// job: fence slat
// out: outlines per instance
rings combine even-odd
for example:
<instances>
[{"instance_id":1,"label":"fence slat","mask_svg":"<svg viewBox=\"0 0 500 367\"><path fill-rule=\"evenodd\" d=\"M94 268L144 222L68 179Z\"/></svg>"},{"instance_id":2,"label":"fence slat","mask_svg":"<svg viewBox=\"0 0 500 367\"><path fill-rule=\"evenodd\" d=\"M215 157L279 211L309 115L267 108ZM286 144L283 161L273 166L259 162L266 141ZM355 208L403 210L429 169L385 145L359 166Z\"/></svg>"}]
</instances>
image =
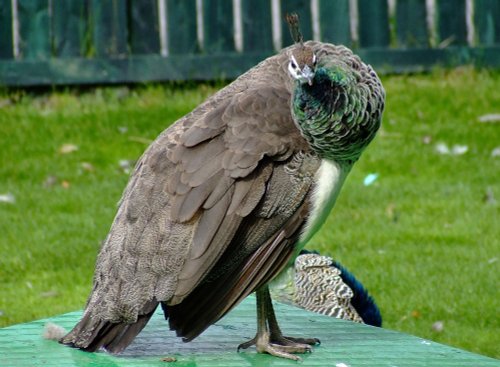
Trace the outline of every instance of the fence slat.
<instances>
[{"instance_id":1,"label":"fence slat","mask_svg":"<svg viewBox=\"0 0 500 367\"><path fill-rule=\"evenodd\" d=\"M34 59L44 59L49 58L51 53L49 19L49 4L48 0L18 0L19 29L20 37L20 41L19 50L21 58Z\"/></svg>"},{"instance_id":2,"label":"fence slat","mask_svg":"<svg viewBox=\"0 0 500 367\"><path fill-rule=\"evenodd\" d=\"M12 29L12 13L11 0L0 0L0 59L9 59L13 57Z\"/></svg>"},{"instance_id":3,"label":"fence slat","mask_svg":"<svg viewBox=\"0 0 500 367\"><path fill-rule=\"evenodd\" d=\"M474 5L475 5L474 12L474 19L476 30L477 40L481 46L486 46L500 44L500 2L497 0L475 0Z\"/></svg>"},{"instance_id":4,"label":"fence slat","mask_svg":"<svg viewBox=\"0 0 500 367\"><path fill-rule=\"evenodd\" d=\"M232 2L228 0L206 0L203 2L204 46L204 50L210 53L225 51L235 51L233 16Z\"/></svg>"},{"instance_id":5,"label":"fence slat","mask_svg":"<svg viewBox=\"0 0 500 367\"><path fill-rule=\"evenodd\" d=\"M158 53L160 48L158 16L158 7L157 0L143 0L139 1L131 1L130 4L129 24L130 26L129 31L130 49L132 54L147 54Z\"/></svg>"},{"instance_id":6,"label":"fence slat","mask_svg":"<svg viewBox=\"0 0 500 367\"><path fill-rule=\"evenodd\" d=\"M91 5L91 19L90 21L93 26L93 45L95 49L95 55L98 57L105 57L109 56L116 57L124 57L127 53L127 40L128 38L126 2L121 0L92 0Z\"/></svg>"},{"instance_id":7,"label":"fence slat","mask_svg":"<svg viewBox=\"0 0 500 367\"><path fill-rule=\"evenodd\" d=\"M389 32L388 7L387 0L358 0L358 10L359 18L358 22L359 28L359 42L361 47L388 47L390 39Z\"/></svg>"},{"instance_id":8,"label":"fence slat","mask_svg":"<svg viewBox=\"0 0 500 367\"><path fill-rule=\"evenodd\" d=\"M245 52L268 51L273 50L272 28L271 7L269 0L242 0L242 13L243 35L243 49Z\"/></svg>"},{"instance_id":9,"label":"fence slat","mask_svg":"<svg viewBox=\"0 0 500 367\"><path fill-rule=\"evenodd\" d=\"M352 44L350 29L349 4L349 0L321 0L319 4L320 24L320 37L321 41L337 44L342 44L348 46Z\"/></svg>"},{"instance_id":10,"label":"fence slat","mask_svg":"<svg viewBox=\"0 0 500 367\"><path fill-rule=\"evenodd\" d=\"M288 26L284 20L284 16L288 13L296 13L299 15L301 31L305 41L313 39L312 24L312 17L311 12L310 1L302 0L281 0L282 28L282 46L284 47L292 44L293 42L291 38Z\"/></svg>"},{"instance_id":11,"label":"fence slat","mask_svg":"<svg viewBox=\"0 0 500 367\"><path fill-rule=\"evenodd\" d=\"M60 57L68 57L85 56L87 52L89 37L87 24L88 12L87 3L78 1L61 1L53 4L52 13L52 46L54 55Z\"/></svg>"},{"instance_id":12,"label":"fence slat","mask_svg":"<svg viewBox=\"0 0 500 367\"><path fill-rule=\"evenodd\" d=\"M421 0L398 0L396 4L396 32L398 44L399 46L408 47L427 47L429 44L429 39L426 21L426 13L425 2Z\"/></svg>"},{"instance_id":13,"label":"fence slat","mask_svg":"<svg viewBox=\"0 0 500 367\"><path fill-rule=\"evenodd\" d=\"M196 10L196 0L185 0L181 1L175 0L168 0L167 5L167 25L169 52L172 54L189 54L197 52L199 48L197 37Z\"/></svg>"},{"instance_id":14,"label":"fence slat","mask_svg":"<svg viewBox=\"0 0 500 367\"><path fill-rule=\"evenodd\" d=\"M436 4L437 8L436 7L438 18L438 40L441 44L441 47L451 45L462 45L467 44L466 12L465 11L466 7L465 0L438 0Z\"/></svg>"},{"instance_id":15,"label":"fence slat","mask_svg":"<svg viewBox=\"0 0 500 367\"><path fill-rule=\"evenodd\" d=\"M0 84L8 86L20 86L139 82L148 81L231 78L235 77L274 52L274 45L282 39L283 47L292 43L283 15L287 12L297 12L301 18L301 26L305 39L312 39L312 34L323 41L347 45L380 72L415 72L427 70L438 64L447 67L471 64L479 66L500 67L500 0L494 0L284 0L77 0L0 0ZM242 39L238 39L238 49L242 41L243 52L235 52L234 16L239 16L232 8L241 3ZM467 45L473 32L478 47L445 47L449 45ZM435 23L428 29L429 16L427 7L435 3L432 13ZM465 12L472 4L474 28L468 29L471 14ZM359 43L353 44L351 30L356 33ZM350 19L350 10L358 13L357 20ZM273 17L276 11L281 13L278 25ZM359 24L359 29L354 30L351 21ZM390 4L395 5L394 12L389 13ZM19 20L13 27L13 17ZM357 9L349 8L357 2Z\"/></svg>"}]
</instances>

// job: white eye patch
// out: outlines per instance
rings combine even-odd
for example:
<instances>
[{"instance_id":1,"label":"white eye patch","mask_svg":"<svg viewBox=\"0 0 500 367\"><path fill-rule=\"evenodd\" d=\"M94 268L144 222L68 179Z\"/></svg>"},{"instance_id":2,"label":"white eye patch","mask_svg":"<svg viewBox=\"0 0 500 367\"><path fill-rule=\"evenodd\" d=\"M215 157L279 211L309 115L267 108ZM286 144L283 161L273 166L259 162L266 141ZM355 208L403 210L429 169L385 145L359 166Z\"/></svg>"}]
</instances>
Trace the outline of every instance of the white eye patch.
<instances>
[{"instance_id":1,"label":"white eye patch","mask_svg":"<svg viewBox=\"0 0 500 367\"><path fill-rule=\"evenodd\" d=\"M295 79L299 79L301 72L298 65L296 58L292 55L288 66L288 69L290 73Z\"/></svg>"}]
</instances>

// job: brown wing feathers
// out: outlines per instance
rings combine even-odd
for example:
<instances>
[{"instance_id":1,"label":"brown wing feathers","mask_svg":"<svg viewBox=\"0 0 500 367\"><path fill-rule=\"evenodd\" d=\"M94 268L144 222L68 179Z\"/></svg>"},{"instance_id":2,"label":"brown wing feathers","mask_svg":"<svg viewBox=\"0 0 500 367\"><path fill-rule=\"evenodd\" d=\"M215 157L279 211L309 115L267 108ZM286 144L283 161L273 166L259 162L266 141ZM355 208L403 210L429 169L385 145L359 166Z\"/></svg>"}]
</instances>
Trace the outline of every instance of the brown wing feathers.
<instances>
[{"instance_id":1,"label":"brown wing feathers","mask_svg":"<svg viewBox=\"0 0 500 367\"><path fill-rule=\"evenodd\" d=\"M181 301L200 281L214 263L224 251L242 219L251 213L265 193L266 183L272 173L272 160L263 160L264 155L279 155L279 159L287 158L293 152L291 139L302 140L291 120L288 104L289 92L285 89L279 92L268 86L236 95L230 101L196 121L191 127L179 135L179 142L186 142L177 145L169 156L176 165L176 171L168 185L173 197L170 215L172 219L187 222L197 215L197 223L187 260L179 276L179 281L172 304ZM273 103L276 110L283 110L283 115L273 125L266 114L273 110L265 108L267 103ZM191 138L192 128L196 131L196 138ZM225 130L221 130L220 125L225 126ZM217 236L221 230L225 233ZM276 137L277 131L282 135Z\"/></svg>"},{"instance_id":2,"label":"brown wing feathers","mask_svg":"<svg viewBox=\"0 0 500 367\"><path fill-rule=\"evenodd\" d=\"M305 167L303 156L296 158L299 166L307 169L302 173L305 179L288 192L288 200L279 195L287 185L285 165L294 167L291 162L279 164L273 171L266 183L266 196L249 216L240 225L226 251L203 281L179 305L171 306L162 304L172 328L187 341L194 338L223 316L249 294L269 281L282 270L294 252L294 245L307 214L309 202L308 195L312 181L311 172ZM315 170L319 162L312 165ZM273 203L278 200L281 204Z\"/></svg>"},{"instance_id":3,"label":"brown wing feathers","mask_svg":"<svg viewBox=\"0 0 500 367\"><path fill-rule=\"evenodd\" d=\"M172 306L162 303L165 315L169 320L170 327L185 341L190 341L199 335L208 327L222 317L242 300L256 289L265 284L284 268L294 252L294 242L305 216L305 204L287 224L284 229L278 232L244 261L241 266L236 267L232 272L224 274L221 278L211 282L201 283L180 305Z\"/></svg>"}]
</instances>

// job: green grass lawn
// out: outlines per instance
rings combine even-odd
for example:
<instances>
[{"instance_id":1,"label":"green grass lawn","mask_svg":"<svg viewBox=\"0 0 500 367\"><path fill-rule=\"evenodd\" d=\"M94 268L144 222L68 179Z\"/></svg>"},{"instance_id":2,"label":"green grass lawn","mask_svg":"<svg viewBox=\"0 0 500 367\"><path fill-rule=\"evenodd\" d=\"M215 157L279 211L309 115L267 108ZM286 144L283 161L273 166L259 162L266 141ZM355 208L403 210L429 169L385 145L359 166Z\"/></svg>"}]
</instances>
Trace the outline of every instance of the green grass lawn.
<instances>
[{"instance_id":1,"label":"green grass lawn","mask_svg":"<svg viewBox=\"0 0 500 367\"><path fill-rule=\"evenodd\" d=\"M370 291L382 310L384 326L494 357L500 358L500 185L500 157L491 154L500 144L500 123L482 123L477 120L480 115L500 112L500 74L466 69L436 71L429 75L383 77L387 93L387 106L382 130L351 173L335 209L326 224L309 246L337 259L355 274ZM32 320L82 308L90 289L95 257L115 214L116 204L129 177L119 162L137 159L150 141L172 122L189 111L218 88L212 86L153 86L132 88L101 88L89 91L54 92L36 96L23 92L3 92L0 96L0 195L12 194L0 202L0 326ZM462 155L440 154L435 150L438 143L468 146ZM364 178L373 172L379 176L372 185L364 186ZM435 331L432 326L437 321L443 322L443 331Z\"/></svg>"}]
</instances>

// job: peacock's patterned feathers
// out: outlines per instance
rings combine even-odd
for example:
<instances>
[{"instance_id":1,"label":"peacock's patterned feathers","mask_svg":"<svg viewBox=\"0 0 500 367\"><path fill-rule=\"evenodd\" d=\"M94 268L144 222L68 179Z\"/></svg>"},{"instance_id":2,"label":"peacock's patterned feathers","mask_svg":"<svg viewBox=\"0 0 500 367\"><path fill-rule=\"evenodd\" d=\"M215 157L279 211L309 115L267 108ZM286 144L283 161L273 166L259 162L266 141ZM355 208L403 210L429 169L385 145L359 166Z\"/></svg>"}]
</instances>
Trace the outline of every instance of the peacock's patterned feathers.
<instances>
[{"instance_id":1,"label":"peacock's patterned feathers","mask_svg":"<svg viewBox=\"0 0 500 367\"><path fill-rule=\"evenodd\" d=\"M271 292L274 298L282 302L298 306L307 310L333 317L377 326L381 326L381 318L378 308L359 282L346 270L329 257L303 251L296 259L293 267L291 267L274 282L271 287ZM368 301L361 305L356 299L364 299ZM371 317L363 319L362 315L370 315Z\"/></svg>"},{"instance_id":2,"label":"peacock's patterned feathers","mask_svg":"<svg viewBox=\"0 0 500 367\"><path fill-rule=\"evenodd\" d=\"M333 261L329 257L311 254L305 254L298 257L295 262L296 273L295 274L295 284L297 291L295 295L295 301L303 308L329 316L361 322L362 320L350 302L354 295L352 290L343 282L340 276L340 270L331 266Z\"/></svg>"}]
</instances>

